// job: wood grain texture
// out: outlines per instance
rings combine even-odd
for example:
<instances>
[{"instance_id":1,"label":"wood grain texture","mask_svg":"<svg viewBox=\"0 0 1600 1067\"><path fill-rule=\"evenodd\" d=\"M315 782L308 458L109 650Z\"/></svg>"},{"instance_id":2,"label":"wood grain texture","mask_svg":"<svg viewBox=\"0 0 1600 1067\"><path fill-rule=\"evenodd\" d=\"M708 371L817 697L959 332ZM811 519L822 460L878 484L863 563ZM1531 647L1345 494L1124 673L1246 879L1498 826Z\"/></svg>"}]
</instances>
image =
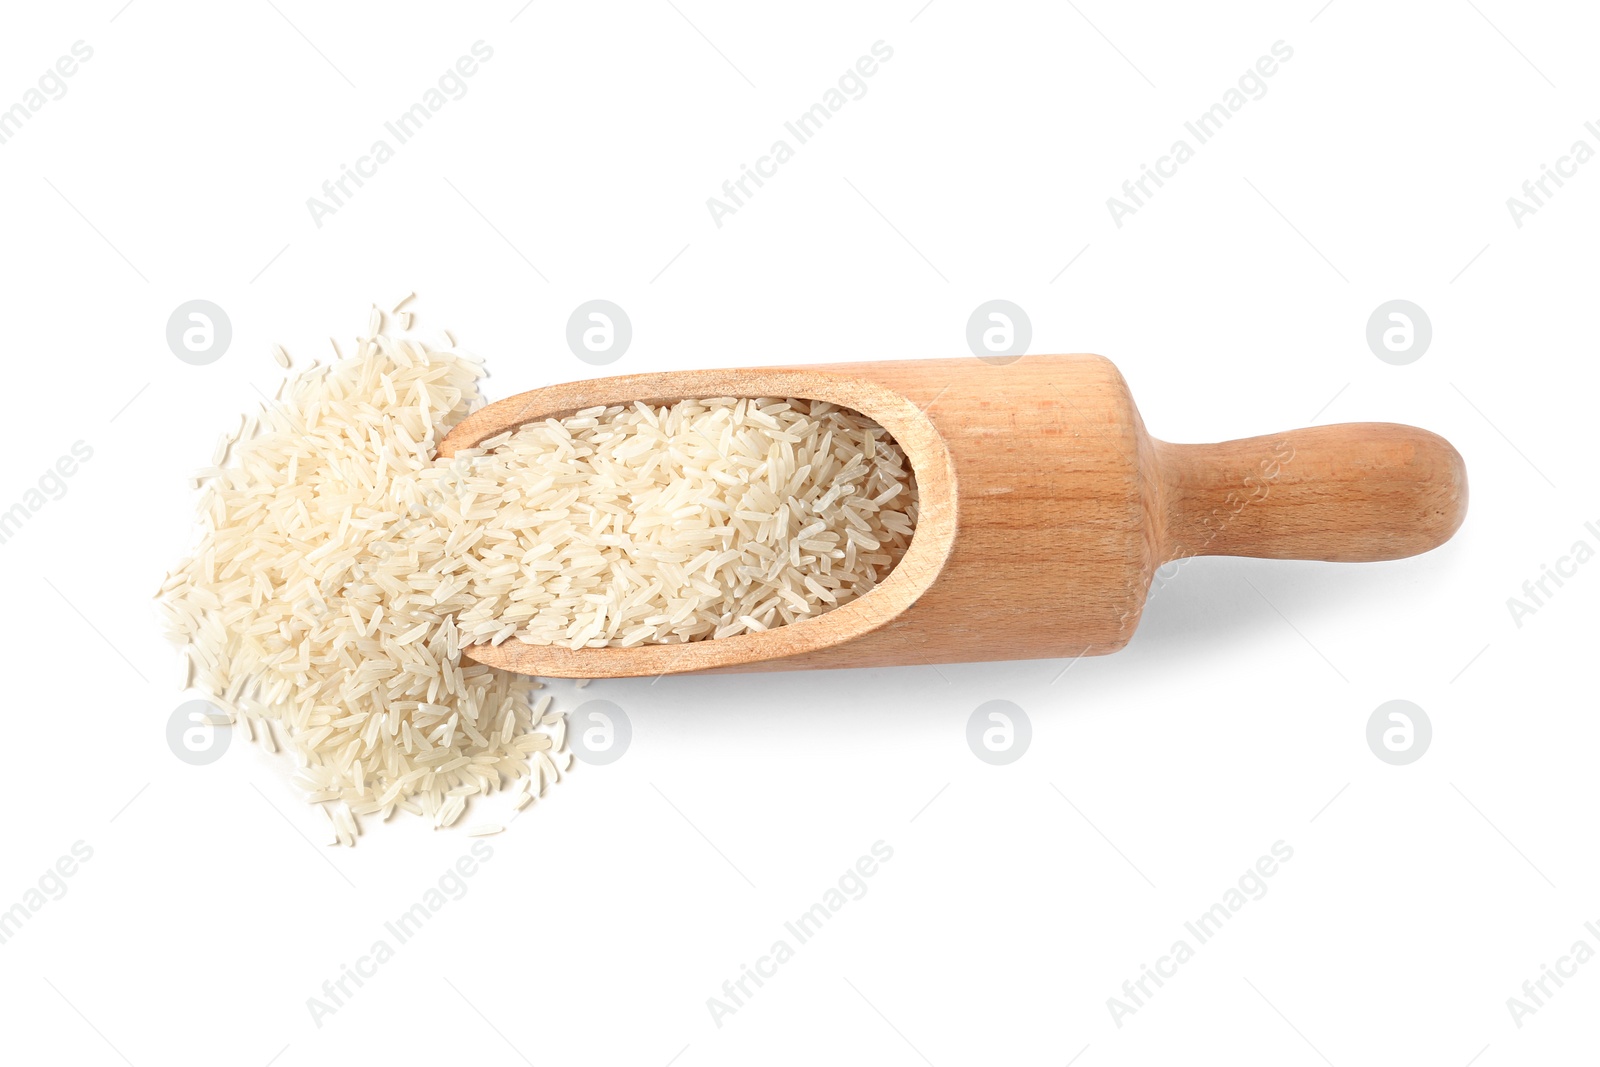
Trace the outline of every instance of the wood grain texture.
<instances>
[{"instance_id":1,"label":"wood grain texture","mask_svg":"<svg viewBox=\"0 0 1600 1067\"><path fill-rule=\"evenodd\" d=\"M1155 568L1169 560L1203 553L1332 560L1388 560L1428 550L1446 541L1465 517L1466 481L1462 459L1446 441L1424 430L1390 424L1346 424L1209 445L1173 445L1148 436L1121 375L1109 361L1095 355L1048 355L997 365L971 358L634 375L547 387L491 404L463 420L440 445L445 457L511 428L596 405L724 396L813 398L848 406L876 420L901 444L917 476L922 508L912 546L886 581L866 597L808 620L759 633L685 644L579 650L508 642L465 650L476 661L528 674L561 677L655 676L662 673L855 667L1104 654L1124 647L1136 627Z\"/></svg>"},{"instance_id":2,"label":"wood grain texture","mask_svg":"<svg viewBox=\"0 0 1600 1067\"><path fill-rule=\"evenodd\" d=\"M1465 516L1466 476L1461 456L1441 437L1413 427L1375 422L1317 427L1211 445L1155 444L1169 559L1189 555L1225 555L1352 562L1396 559L1427 551L1451 537Z\"/></svg>"}]
</instances>

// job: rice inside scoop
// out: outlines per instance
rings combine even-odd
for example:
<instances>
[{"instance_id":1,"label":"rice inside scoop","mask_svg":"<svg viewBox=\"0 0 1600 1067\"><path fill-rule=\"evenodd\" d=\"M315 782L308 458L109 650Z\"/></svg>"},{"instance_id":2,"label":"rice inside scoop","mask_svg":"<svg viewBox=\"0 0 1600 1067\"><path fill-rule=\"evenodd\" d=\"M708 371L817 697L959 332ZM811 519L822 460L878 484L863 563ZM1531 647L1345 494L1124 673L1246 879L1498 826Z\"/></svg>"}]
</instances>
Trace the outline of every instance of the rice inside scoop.
<instances>
[{"instance_id":1,"label":"rice inside scoop","mask_svg":"<svg viewBox=\"0 0 1600 1067\"><path fill-rule=\"evenodd\" d=\"M436 519L458 532L459 548L472 560L468 587L477 603L456 618L463 641L499 643L508 639L576 648L688 642L758 632L809 618L867 594L888 575L910 545L917 514L917 485L902 450L880 426L857 412L817 400L715 398L587 409L565 419L537 422L484 442L428 476L435 483Z\"/></svg>"}]
</instances>

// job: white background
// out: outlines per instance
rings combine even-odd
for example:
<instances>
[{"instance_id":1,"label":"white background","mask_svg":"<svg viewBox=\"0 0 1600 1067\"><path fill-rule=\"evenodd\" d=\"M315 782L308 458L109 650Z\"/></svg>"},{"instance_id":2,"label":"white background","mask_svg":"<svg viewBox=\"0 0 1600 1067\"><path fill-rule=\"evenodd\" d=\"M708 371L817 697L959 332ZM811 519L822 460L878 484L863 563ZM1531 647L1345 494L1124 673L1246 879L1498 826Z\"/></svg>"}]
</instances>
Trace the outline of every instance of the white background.
<instances>
[{"instance_id":1,"label":"white background","mask_svg":"<svg viewBox=\"0 0 1600 1067\"><path fill-rule=\"evenodd\" d=\"M1505 202L1600 119L1595 13L1583 5L1353 0L1216 4L810 4L497 2L453 5L110 1L10 9L0 41L0 108L13 104L79 39L94 55L0 151L10 439L0 511L81 439L94 456L2 549L8 572L8 825L0 858L0 909L18 902L77 840L94 854L0 951L0 1053L8 1062L306 1064L396 1057L499 1063L1169 1063L1557 1063L1593 1056L1600 961L1586 965L1518 1028L1505 1002L1600 922L1593 661L1599 564L1586 565L1518 628L1505 603L1600 522L1592 470L1598 161L1516 227ZM340 851L287 783L289 762L236 742L218 764L191 768L168 751L164 725L183 695L148 597L192 537L190 472L280 374L267 347L281 341L304 363L363 326L367 307L415 289L423 325L450 328L491 365L491 397L595 373L566 350L564 322L580 301L605 297L630 313L635 341L610 371L968 355L964 323L980 301L1004 297L1029 312L1034 352L1098 351L1118 361L1154 434L1197 442L1356 419L1410 422L1446 435L1467 458L1473 505L1456 540L1425 557L1370 566L1200 559L1158 593L1130 647L1110 657L811 674L596 683L633 721L633 747L612 767L581 767L500 836L469 888L319 1029L305 1005L467 850L468 839L401 818ZM426 128L319 229L304 204L481 38L495 54ZM705 1005L879 839L895 850L868 888L719 1028ZM845 108L720 229L704 204L881 39L895 54ZM1294 57L1145 207L1115 227L1105 204L1280 39ZM1280 839L1295 850L1267 887L1120 1028L1106 1003ZM967 716L989 699L1013 700L1032 718L1032 748L1006 768L982 764L965 745ZM198 297L227 309L234 342L212 366L181 364L163 338L173 308ZM1426 308L1435 337L1421 360L1392 367L1366 347L1368 314L1394 297ZM1399 697L1426 709L1434 741L1411 766L1380 763L1364 738L1374 708Z\"/></svg>"}]
</instances>

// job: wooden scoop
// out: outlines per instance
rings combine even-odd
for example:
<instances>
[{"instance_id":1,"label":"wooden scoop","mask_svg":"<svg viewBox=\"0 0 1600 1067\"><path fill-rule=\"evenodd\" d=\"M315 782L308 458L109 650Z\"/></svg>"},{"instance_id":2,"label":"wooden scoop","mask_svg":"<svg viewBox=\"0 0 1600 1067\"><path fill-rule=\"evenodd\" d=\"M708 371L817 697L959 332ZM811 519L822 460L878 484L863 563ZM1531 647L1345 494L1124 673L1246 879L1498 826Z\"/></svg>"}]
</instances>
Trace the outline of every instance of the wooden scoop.
<instances>
[{"instance_id":1,"label":"wooden scoop","mask_svg":"<svg viewBox=\"0 0 1600 1067\"><path fill-rule=\"evenodd\" d=\"M902 447L917 477L921 509L910 548L885 581L868 595L812 618L762 632L688 643L581 649L507 642L464 649L471 660L524 674L561 677L655 676L663 673L860 667L1104 654L1123 648L1135 631L1153 574L1163 563L1198 554L1337 561L1386 561L1425 552L1447 541L1465 518L1467 486L1463 459L1444 438L1414 427L1379 422L1329 425L1210 445L1170 444L1148 436L1122 376L1110 361L1095 355L1044 355L999 365L972 358L641 374L550 386L493 403L461 421L439 446L444 457L525 423L566 416L591 406L729 396L810 398L853 408L880 423Z\"/></svg>"}]
</instances>

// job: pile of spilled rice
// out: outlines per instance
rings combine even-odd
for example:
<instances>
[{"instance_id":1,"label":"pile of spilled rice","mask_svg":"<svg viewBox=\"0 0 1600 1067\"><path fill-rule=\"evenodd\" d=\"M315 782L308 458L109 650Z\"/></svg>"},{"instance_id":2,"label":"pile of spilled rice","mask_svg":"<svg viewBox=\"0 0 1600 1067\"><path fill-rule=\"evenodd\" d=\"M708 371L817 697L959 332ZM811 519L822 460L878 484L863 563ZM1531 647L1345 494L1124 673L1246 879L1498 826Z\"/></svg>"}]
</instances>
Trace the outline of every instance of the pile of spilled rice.
<instances>
[{"instance_id":1,"label":"pile of spilled rice","mask_svg":"<svg viewBox=\"0 0 1600 1067\"><path fill-rule=\"evenodd\" d=\"M715 398L590 409L525 425L447 460L437 457L438 442L481 401L482 364L445 334L421 336L401 302L389 316L375 309L352 354L301 372L219 443L211 465L198 473L200 542L159 588L158 603L168 632L183 650L185 678L251 739L275 751L281 742L295 760L294 783L329 815L334 841L354 845L362 816L421 815L440 828L458 824L473 799L507 791L510 811L521 811L570 768L564 719L535 680L462 660L463 646L512 640L580 648L714 640L799 622L864 595L881 582L909 547L917 513L916 483L900 447L866 416L819 401L788 398ZM467 833L497 833L498 824L478 824Z\"/></svg>"}]
</instances>

